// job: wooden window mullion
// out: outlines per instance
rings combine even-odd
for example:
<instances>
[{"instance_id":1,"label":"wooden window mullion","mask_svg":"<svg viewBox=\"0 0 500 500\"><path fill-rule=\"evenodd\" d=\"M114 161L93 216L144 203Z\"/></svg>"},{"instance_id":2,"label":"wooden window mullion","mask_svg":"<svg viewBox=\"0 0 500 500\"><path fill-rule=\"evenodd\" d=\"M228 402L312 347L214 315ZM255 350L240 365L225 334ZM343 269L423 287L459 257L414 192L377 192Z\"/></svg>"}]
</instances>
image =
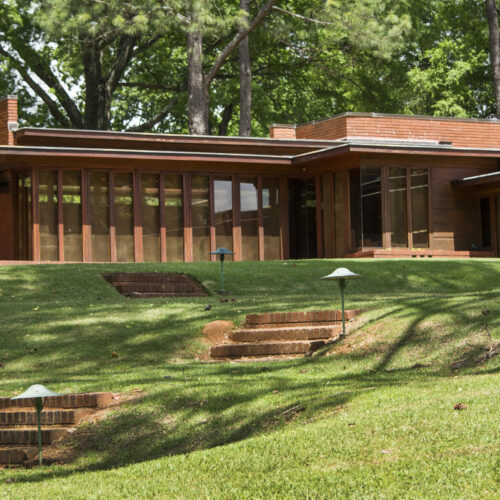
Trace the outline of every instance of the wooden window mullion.
<instances>
[{"instance_id":1,"label":"wooden window mullion","mask_svg":"<svg viewBox=\"0 0 500 500\"><path fill-rule=\"evenodd\" d=\"M159 181L159 193L160 215L160 248L161 262L166 262L167 260L166 228L165 200L165 173L161 171Z\"/></svg>"},{"instance_id":2,"label":"wooden window mullion","mask_svg":"<svg viewBox=\"0 0 500 500\"><path fill-rule=\"evenodd\" d=\"M58 210L58 260L62 262L65 260L64 251L64 230L63 207L63 173L62 169L57 169L57 188Z\"/></svg>"},{"instance_id":3,"label":"wooden window mullion","mask_svg":"<svg viewBox=\"0 0 500 500\"><path fill-rule=\"evenodd\" d=\"M265 259L264 248L264 230L263 211L262 188L262 176L258 176L258 217L259 221L258 232L258 240L259 256L259 260L262 261Z\"/></svg>"},{"instance_id":4,"label":"wooden window mullion","mask_svg":"<svg viewBox=\"0 0 500 500\"><path fill-rule=\"evenodd\" d=\"M189 172L185 172L182 174L183 192L183 201L184 223L184 262L193 262L193 240L192 223L191 200L191 181Z\"/></svg>"},{"instance_id":5,"label":"wooden window mullion","mask_svg":"<svg viewBox=\"0 0 500 500\"><path fill-rule=\"evenodd\" d=\"M232 177L232 198L233 220L233 251L235 252L234 261L242 261L242 242L241 219L241 210L240 187L240 175L235 173Z\"/></svg>"},{"instance_id":6,"label":"wooden window mullion","mask_svg":"<svg viewBox=\"0 0 500 500\"><path fill-rule=\"evenodd\" d=\"M115 176L114 172L109 172L109 204L110 210L109 214L110 228L110 258L111 262L117 262L117 255L116 232L116 222L117 218L116 214L115 197Z\"/></svg>"}]
</instances>

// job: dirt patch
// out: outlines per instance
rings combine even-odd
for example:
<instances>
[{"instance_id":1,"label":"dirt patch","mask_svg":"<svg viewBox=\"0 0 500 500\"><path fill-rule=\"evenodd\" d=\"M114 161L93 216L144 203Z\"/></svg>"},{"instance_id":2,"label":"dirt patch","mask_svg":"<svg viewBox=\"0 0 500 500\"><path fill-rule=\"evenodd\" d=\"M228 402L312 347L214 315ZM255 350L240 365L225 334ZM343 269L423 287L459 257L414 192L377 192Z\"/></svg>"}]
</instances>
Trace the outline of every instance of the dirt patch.
<instances>
[{"instance_id":1,"label":"dirt patch","mask_svg":"<svg viewBox=\"0 0 500 500\"><path fill-rule=\"evenodd\" d=\"M329 354L349 354L353 352L360 353L385 352L386 346L381 343L381 337L385 329L388 327L389 323L383 322L375 324L364 330L358 329L364 324L358 317L353 320L351 320L347 326L347 334L345 339L339 344L335 345L329 350Z\"/></svg>"},{"instance_id":2,"label":"dirt patch","mask_svg":"<svg viewBox=\"0 0 500 500\"><path fill-rule=\"evenodd\" d=\"M232 321L217 320L208 323L203 327L202 333L209 344L214 345L227 343L231 343L227 334L236 327Z\"/></svg>"}]
</instances>

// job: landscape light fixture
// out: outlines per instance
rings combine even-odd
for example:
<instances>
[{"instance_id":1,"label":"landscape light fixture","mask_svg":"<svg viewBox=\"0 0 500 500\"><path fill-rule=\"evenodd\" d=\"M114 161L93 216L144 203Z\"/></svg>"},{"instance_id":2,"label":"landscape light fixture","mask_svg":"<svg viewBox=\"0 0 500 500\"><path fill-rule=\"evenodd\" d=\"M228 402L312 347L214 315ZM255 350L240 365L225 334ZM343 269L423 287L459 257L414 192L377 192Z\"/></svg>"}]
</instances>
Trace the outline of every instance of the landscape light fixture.
<instances>
[{"instance_id":1,"label":"landscape light fixture","mask_svg":"<svg viewBox=\"0 0 500 500\"><path fill-rule=\"evenodd\" d=\"M25 392L18 396L11 398L12 400L25 399L32 399L37 413L38 431L38 449L39 465L42 465L42 444L41 421L41 412L44 406L47 397L59 396L61 394L54 392L39 384L36 384L29 387Z\"/></svg>"},{"instance_id":2,"label":"landscape light fixture","mask_svg":"<svg viewBox=\"0 0 500 500\"><path fill-rule=\"evenodd\" d=\"M344 338L346 334L345 327L345 320L344 297L344 291L347 285L347 281L351 279L360 278L361 276L357 274L352 272L346 268L338 268L330 274L319 279L328 280L334 280L338 281L341 293L342 320L342 335Z\"/></svg>"},{"instance_id":3,"label":"landscape light fixture","mask_svg":"<svg viewBox=\"0 0 500 500\"><path fill-rule=\"evenodd\" d=\"M216 251L212 252L210 252L210 255L219 255L220 260L221 264L220 283L220 289L218 292L222 294L227 293L224 289L223 276L223 265L225 257L225 255L234 255L235 253L223 247L219 247Z\"/></svg>"}]
</instances>

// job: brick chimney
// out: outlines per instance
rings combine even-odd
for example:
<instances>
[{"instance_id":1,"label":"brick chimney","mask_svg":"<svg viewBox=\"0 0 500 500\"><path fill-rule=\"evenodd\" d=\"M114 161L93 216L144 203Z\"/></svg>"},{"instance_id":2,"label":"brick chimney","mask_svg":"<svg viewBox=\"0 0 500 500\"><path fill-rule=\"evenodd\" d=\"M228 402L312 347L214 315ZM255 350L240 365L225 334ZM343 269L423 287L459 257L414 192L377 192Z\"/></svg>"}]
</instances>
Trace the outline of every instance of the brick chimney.
<instances>
[{"instance_id":1,"label":"brick chimney","mask_svg":"<svg viewBox=\"0 0 500 500\"><path fill-rule=\"evenodd\" d=\"M16 95L9 95L0 99L0 145L14 145L14 140L13 131L17 130L18 124L18 103Z\"/></svg>"},{"instance_id":2,"label":"brick chimney","mask_svg":"<svg viewBox=\"0 0 500 500\"><path fill-rule=\"evenodd\" d=\"M270 137L278 139L296 139L296 125L289 125L273 124L270 128Z\"/></svg>"}]
</instances>

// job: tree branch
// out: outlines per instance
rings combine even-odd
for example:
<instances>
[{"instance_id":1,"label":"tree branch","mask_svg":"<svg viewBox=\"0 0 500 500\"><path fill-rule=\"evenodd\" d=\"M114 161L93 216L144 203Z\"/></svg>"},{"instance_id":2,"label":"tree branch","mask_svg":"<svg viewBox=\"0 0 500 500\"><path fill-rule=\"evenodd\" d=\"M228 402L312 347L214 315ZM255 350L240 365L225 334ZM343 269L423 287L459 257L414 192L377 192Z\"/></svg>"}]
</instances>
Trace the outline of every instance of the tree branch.
<instances>
[{"instance_id":1,"label":"tree branch","mask_svg":"<svg viewBox=\"0 0 500 500\"><path fill-rule=\"evenodd\" d=\"M218 57L215 62L210 71L205 77L205 85L208 87L215 77L220 68L231 53L236 49L243 39L247 37L261 24L272 9L273 6L278 0L267 0L266 4L261 9L249 25L247 29L240 32L233 38Z\"/></svg>"},{"instance_id":2,"label":"tree branch","mask_svg":"<svg viewBox=\"0 0 500 500\"><path fill-rule=\"evenodd\" d=\"M138 38L133 36L125 36L120 40L120 44L114 61L106 78L106 84L108 91L112 94L116 87L133 54L133 48Z\"/></svg>"},{"instance_id":3,"label":"tree branch","mask_svg":"<svg viewBox=\"0 0 500 500\"><path fill-rule=\"evenodd\" d=\"M179 97L180 96L176 95L164 106L164 108L149 120L135 127L132 127L126 130L129 132L143 132L152 129L152 127L158 123L166 117L174 106L177 104Z\"/></svg>"},{"instance_id":4,"label":"tree branch","mask_svg":"<svg viewBox=\"0 0 500 500\"><path fill-rule=\"evenodd\" d=\"M48 93L32 78L24 64L16 58L13 57L10 53L6 51L0 45L0 54L9 59L24 80L31 88L42 100L47 106L52 115L60 124L63 128L71 128L71 123L63 114L58 107L57 103L51 99Z\"/></svg>"},{"instance_id":5,"label":"tree branch","mask_svg":"<svg viewBox=\"0 0 500 500\"><path fill-rule=\"evenodd\" d=\"M292 17L297 18L301 20L318 24L323 25L327 25L329 26L334 24L331 22L324 21L317 19L308 17L288 11L279 7L273 5L273 9L286 14Z\"/></svg>"}]
</instances>

